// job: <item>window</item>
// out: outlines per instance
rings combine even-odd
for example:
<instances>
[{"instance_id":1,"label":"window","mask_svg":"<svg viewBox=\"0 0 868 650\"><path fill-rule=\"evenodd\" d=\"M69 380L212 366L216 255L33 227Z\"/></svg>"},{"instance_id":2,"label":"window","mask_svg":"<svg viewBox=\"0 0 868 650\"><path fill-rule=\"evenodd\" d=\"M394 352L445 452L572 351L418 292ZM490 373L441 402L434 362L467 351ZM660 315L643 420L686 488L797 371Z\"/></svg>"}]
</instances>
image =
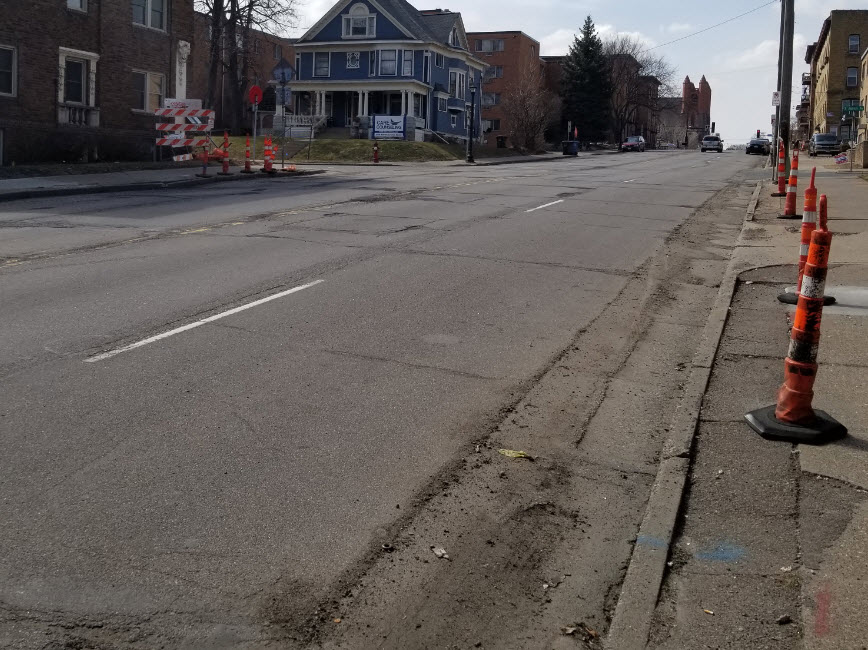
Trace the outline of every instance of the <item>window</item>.
<instances>
[{"instance_id":1,"label":"window","mask_svg":"<svg viewBox=\"0 0 868 650\"><path fill-rule=\"evenodd\" d=\"M438 111L442 112L446 112L448 108L447 102L447 98L442 97L438 97Z\"/></svg>"},{"instance_id":2,"label":"window","mask_svg":"<svg viewBox=\"0 0 868 650\"><path fill-rule=\"evenodd\" d=\"M848 43L848 52L851 54L859 54L860 46L860 34L853 34L849 36Z\"/></svg>"},{"instance_id":3,"label":"window","mask_svg":"<svg viewBox=\"0 0 868 650\"><path fill-rule=\"evenodd\" d=\"M451 125L453 128L457 127L457 116L454 114L452 114L451 117Z\"/></svg>"},{"instance_id":4,"label":"window","mask_svg":"<svg viewBox=\"0 0 868 650\"><path fill-rule=\"evenodd\" d=\"M359 3L350 8L349 14L343 15L343 38L372 38L376 36L376 17L370 14L368 8L365 4Z\"/></svg>"},{"instance_id":5,"label":"window","mask_svg":"<svg viewBox=\"0 0 868 650\"><path fill-rule=\"evenodd\" d=\"M466 88L467 84L465 72L454 71L450 71L449 93L452 97L456 97L463 100L466 96Z\"/></svg>"},{"instance_id":6,"label":"window","mask_svg":"<svg viewBox=\"0 0 868 650\"><path fill-rule=\"evenodd\" d=\"M482 94L482 105L487 107L494 106L500 104L501 94L499 93L491 93L487 92Z\"/></svg>"},{"instance_id":7,"label":"window","mask_svg":"<svg viewBox=\"0 0 868 650\"><path fill-rule=\"evenodd\" d=\"M847 67L846 86L849 88L854 88L858 86L858 72L859 72L857 67Z\"/></svg>"},{"instance_id":8,"label":"window","mask_svg":"<svg viewBox=\"0 0 868 650\"><path fill-rule=\"evenodd\" d=\"M503 78L503 65L498 65L496 66L489 66L486 70L483 77L483 83L487 83L494 79Z\"/></svg>"},{"instance_id":9,"label":"window","mask_svg":"<svg viewBox=\"0 0 868 650\"><path fill-rule=\"evenodd\" d=\"M347 52L347 63L346 65L347 69L360 69L360 52Z\"/></svg>"},{"instance_id":10,"label":"window","mask_svg":"<svg viewBox=\"0 0 868 650\"><path fill-rule=\"evenodd\" d=\"M435 66L441 68L443 68L445 64L444 59L444 55L440 53L435 53Z\"/></svg>"},{"instance_id":11,"label":"window","mask_svg":"<svg viewBox=\"0 0 868 650\"><path fill-rule=\"evenodd\" d=\"M326 77L330 76L330 52L314 52L314 66L313 77Z\"/></svg>"},{"instance_id":12,"label":"window","mask_svg":"<svg viewBox=\"0 0 868 650\"><path fill-rule=\"evenodd\" d=\"M67 0L67 7L76 10L86 12L87 10L87 0Z\"/></svg>"},{"instance_id":13,"label":"window","mask_svg":"<svg viewBox=\"0 0 868 650\"><path fill-rule=\"evenodd\" d=\"M87 93L87 61L78 59L66 58L65 63L64 88L64 102L84 104Z\"/></svg>"},{"instance_id":14,"label":"window","mask_svg":"<svg viewBox=\"0 0 868 650\"><path fill-rule=\"evenodd\" d=\"M504 39L483 39L476 41L476 51L488 53L493 52L500 52L504 51Z\"/></svg>"},{"instance_id":15,"label":"window","mask_svg":"<svg viewBox=\"0 0 868 650\"><path fill-rule=\"evenodd\" d=\"M253 52L258 55L261 51L261 43L260 39L254 39L253 46Z\"/></svg>"},{"instance_id":16,"label":"window","mask_svg":"<svg viewBox=\"0 0 868 650\"><path fill-rule=\"evenodd\" d=\"M402 73L403 76L413 76L414 72L414 50L404 50L402 62L403 66Z\"/></svg>"},{"instance_id":17,"label":"window","mask_svg":"<svg viewBox=\"0 0 868 650\"><path fill-rule=\"evenodd\" d=\"M134 98L133 109L152 113L162 106L165 84L165 78L162 74L133 71L133 82Z\"/></svg>"},{"instance_id":18,"label":"window","mask_svg":"<svg viewBox=\"0 0 868 650\"><path fill-rule=\"evenodd\" d=\"M389 76L397 76L397 50L380 50L380 75Z\"/></svg>"},{"instance_id":19,"label":"window","mask_svg":"<svg viewBox=\"0 0 868 650\"><path fill-rule=\"evenodd\" d=\"M501 119L484 119L483 122L483 131L487 133L501 130Z\"/></svg>"},{"instance_id":20,"label":"window","mask_svg":"<svg viewBox=\"0 0 868 650\"><path fill-rule=\"evenodd\" d=\"M377 53L375 50L369 51L369 76L376 76Z\"/></svg>"},{"instance_id":21,"label":"window","mask_svg":"<svg viewBox=\"0 0 868 650\"><path fill-rule=\"evenodd\" d=\"M273 56L274 60L278 60L282 59L282 49L280 45L275 43L274 45L273 43Z\"/></svg>"},{"instance_id":22,"label":"window","mask_svg":"<svg viewBox=\"0 0 868 650\"><path fill-rule=\"evenodd\" d=\"M425 52L423 58L423 82L427 84L431 82L431 58L429 52Z\"/></svg>"},{"instance_id":23,"label":"window","mask_svg":"<svg viewBox=\"0 0 868 650\"><path fill-rule=\"evenodd\" d=\"M13 96L17 95L17 70L16 51L14 48L6 46L0 46L0 95Z\"/></svg>"},{"instance_id":24,"label":"window","mask_svg":"<svg viewBox=\"0 0 868 650\"><path fill-rule=\"evenodd\" d=\"M458 30L457 26L452 28L449 39L449 44L455 47L460 47L460 39Z\"/></svg>"},{"instance_id":25,"label":"window","mask_svg":"<svg viewBox=\"0 0 868 650\"><path fill-rule=\"evenodd\" d=\"M132 0L133 19L133 23L161 30L165 30L165 11L166 0Z\"/></svg>"}]
</instances>

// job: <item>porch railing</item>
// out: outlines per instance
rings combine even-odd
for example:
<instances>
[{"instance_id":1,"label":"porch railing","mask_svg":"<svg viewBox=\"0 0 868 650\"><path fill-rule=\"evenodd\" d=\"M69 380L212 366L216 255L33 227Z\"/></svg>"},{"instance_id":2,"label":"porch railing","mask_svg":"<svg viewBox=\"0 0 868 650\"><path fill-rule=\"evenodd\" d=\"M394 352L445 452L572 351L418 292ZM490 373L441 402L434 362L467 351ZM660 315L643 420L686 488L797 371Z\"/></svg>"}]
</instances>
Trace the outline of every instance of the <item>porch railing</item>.
<instances>
[{"instance_id":1,"label":"porch railing","mask_svg":"<svg viewBox=\"0 0 868 650\"><path fill-rule=\"evenodd\" d=\"M99 127L100 108L96 107L73 104L62 103L58 105L58 123L68 125L88 127Z\"/></svg>"}]
</instances>

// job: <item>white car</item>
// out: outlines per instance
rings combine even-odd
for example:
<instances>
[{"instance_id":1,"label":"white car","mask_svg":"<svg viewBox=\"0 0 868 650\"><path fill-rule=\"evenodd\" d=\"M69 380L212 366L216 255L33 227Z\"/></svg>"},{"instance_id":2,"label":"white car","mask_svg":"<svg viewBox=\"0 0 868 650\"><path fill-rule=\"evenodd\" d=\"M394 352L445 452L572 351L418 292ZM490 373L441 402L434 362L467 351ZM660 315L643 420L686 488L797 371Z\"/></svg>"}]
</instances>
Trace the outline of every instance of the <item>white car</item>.
<instances>
[{"instance_id":1,"label":"white car","mask_svg":"<svg viewBox=\"0 0 868 650\"><path fill-rule=\"evenodd\" d=\"M712 151L717 151L721 153L723 152L723 142L718 135L708 135L703 138L701 144L701 152Z\"/></svg>"}]
</instances>

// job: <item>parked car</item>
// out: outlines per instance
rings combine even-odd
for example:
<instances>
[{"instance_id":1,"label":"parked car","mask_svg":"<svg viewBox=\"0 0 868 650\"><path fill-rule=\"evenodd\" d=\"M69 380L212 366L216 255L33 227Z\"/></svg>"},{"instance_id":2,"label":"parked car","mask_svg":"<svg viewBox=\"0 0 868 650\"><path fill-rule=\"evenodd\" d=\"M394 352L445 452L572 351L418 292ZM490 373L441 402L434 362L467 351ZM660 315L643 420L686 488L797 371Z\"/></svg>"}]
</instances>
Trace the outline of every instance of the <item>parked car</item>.
<instances>
[{"instance_id":1,"label":"parked car","mask_svg":"<svg viewBox=\"0 0 868 650\"><path fill-rule=\"evenodd\" d=\"M841 146L835 134L823 134L815 133L811 138L808 145L809 156L814 157L820 154L838 155L841 151Z\"/></svg>"},{"instance_id":2,"label":"parked car","mask_svg":"<svg viewBox=\"0 0 868 650\"><path fill-rule=\"evenodd\" d=\"M645 139L641 136L630 136L621 144L621 151L635 151L644 152L646 148Z\"/></svg>"},{"instance_id":3,"label":"parked car","mask_svg":"<svg viewBox=\"0 0 868 650\"><path fill-rule=\"evenodd\" d=\"M723 142L718 135L706 135L701 142L701 151L704 152L711 150L717 151L721 153L723 152Z\"/></svg>"},{"instance_id":4,"label":"parked car","mask_svg":"<svg viewBox=\"0 0 868 650\"><path fill-rule=\"evenodd\" d=\"M751 154L770 155L770 140L763 138L755 138L750 141L745 149L746 154Z\"/></svg>"}]
</instances>

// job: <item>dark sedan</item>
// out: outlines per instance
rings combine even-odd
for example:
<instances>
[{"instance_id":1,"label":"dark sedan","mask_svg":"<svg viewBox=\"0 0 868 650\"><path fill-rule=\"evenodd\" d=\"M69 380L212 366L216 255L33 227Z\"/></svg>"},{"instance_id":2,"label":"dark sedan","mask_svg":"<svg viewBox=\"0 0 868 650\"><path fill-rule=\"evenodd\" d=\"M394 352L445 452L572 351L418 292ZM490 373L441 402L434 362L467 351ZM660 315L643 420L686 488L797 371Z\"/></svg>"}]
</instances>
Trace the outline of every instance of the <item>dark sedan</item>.
<instances>
[{"instance_id":1,"label":"dark sedan","mask_svg":"<svg viewBox=\"0 0 868 650\"><path fill-rule=\"evenodd\" d=\"M761 138L759 139L752 139L747 146L745 152L747 154L751 154L770 155L770 140Z\"/></svg>"},{"instance_id":2,"label":"dark sedan","mask_svg":"<svg viewBox=\"0 0 868 650\"><path fill-rule=\"evenodd\" d=\"M641 136L629 136L621 146L621 151L631 151L644 152L646 147L645 139Z\"/></svg>"}]
</instances>

